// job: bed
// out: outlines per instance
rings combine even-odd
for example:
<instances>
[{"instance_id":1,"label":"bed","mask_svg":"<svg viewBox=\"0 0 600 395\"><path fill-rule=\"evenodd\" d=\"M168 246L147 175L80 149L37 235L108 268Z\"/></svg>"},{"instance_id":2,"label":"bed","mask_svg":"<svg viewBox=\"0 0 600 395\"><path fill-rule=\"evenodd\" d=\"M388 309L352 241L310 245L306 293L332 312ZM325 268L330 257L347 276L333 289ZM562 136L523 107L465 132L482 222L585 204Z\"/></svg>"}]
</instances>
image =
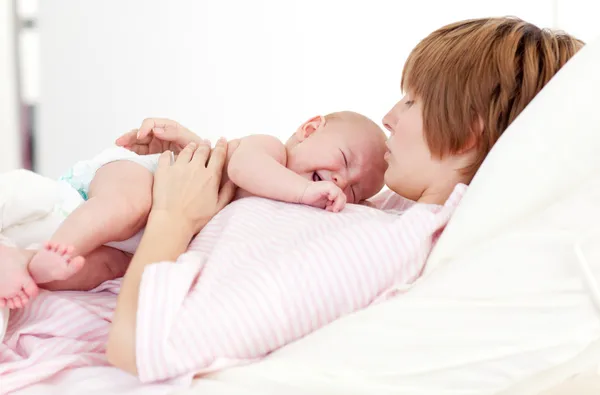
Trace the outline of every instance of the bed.
<instances>
[{"instance_id":1,"label":"bed","mask_svg":"<svg viewBox=\"0 0 600 395\"><path fill-rule=\"evenodd\" d=\"M600 247L593 243L600 234L600 169L600 111L596 109L600 82L597 66L600 62L600 40L587 46L568 63L517 119L497 144L479 171L428 261L425 272L412 289L405 295L347 316L279 350L260 362L215 373L195 381L191 388L174 392L187 395L234 394L244 395L291 394L540 394L548 395L597 393L600 385L597 369L600 358ZM0 330L8 318L5 310L0 317Z\"/></svg>"}]
</instances>

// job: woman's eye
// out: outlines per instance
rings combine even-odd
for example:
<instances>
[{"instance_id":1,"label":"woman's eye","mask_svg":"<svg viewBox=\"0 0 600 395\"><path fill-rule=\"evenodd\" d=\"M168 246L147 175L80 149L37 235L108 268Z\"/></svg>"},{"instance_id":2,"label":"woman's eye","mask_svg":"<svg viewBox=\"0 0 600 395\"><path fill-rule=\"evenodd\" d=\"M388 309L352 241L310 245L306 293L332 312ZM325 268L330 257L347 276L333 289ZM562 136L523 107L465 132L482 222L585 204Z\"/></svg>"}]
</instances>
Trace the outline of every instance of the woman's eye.
<instances>
[{"instance_id":1,"label":"woman's eye","mask_svg":"<svg viewBox=\"0 0 600 395\"><path fill-rule=\"evenodd\" d=\"M406 105L410 107L411 106L414 104L414 100L407 100L405 103Z\"/></svg>"}]
</instances>

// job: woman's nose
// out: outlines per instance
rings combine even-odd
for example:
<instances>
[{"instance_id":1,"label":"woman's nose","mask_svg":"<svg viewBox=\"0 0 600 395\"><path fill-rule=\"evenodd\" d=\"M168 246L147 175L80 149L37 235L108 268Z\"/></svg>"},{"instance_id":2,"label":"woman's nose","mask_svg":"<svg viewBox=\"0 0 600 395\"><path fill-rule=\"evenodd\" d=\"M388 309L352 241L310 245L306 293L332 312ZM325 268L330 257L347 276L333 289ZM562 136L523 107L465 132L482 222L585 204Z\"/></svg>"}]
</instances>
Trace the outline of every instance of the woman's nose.
<instances>
[{"instance_id":1,"label":"woman's nose","mask_svg":"<svg viewBox=\"0 0 600 395\"><path fill-rule=\"evenodd\" d=\"M392 121L389 113L382 119L382 123L385 128L386 129L391 133L393 133L393 129L391 125L392 123Z\"/></svg>"}]
</instances>

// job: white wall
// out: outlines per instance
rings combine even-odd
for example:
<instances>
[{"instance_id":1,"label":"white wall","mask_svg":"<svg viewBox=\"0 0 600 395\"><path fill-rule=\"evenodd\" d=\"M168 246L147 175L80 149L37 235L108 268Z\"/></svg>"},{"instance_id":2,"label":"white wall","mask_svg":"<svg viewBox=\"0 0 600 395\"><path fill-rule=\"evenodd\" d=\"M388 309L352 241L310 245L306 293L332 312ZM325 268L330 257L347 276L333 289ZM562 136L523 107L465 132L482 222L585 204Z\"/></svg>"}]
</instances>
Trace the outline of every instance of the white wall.
<instances>
[{"instance_id":1,"label":"white wall","mask_svg":"<svg viewBox=\"0 0 600 395\"><path fill-rule=\"evenodd\" d=\"M557 21L557 25L562 29L582 39L587 42L592 40L600 35L600 3L596 1L582 0L555 0L557 5L556 9Z\"/></svg>"},{"instance_id":2,"label":"white wall","mask_svg":"<svg viewBox=\"0 0 600 395\"><path fill-rule=\"evenodd\" d=\"M0 173L9 170L21 167L21 137L19 129L19 114L17 88L17 79L15 53L15 27L13 1L0 1L0 139L1 143L0 156Z\"/></svg>"},{"instance_id":3,"label":"white wall","mask_svg":"<svg viewBox=\"0 0 600 395\"><path fill-rule=\"evenodd\" d=\"M344 109L360 111L378 121L400 96L399 83L403 63L411 48L424 36L446 23L470 17L516 15L540 25L552 27L554 11L549 0L459 1L337 0L180 0L176 1L140 0L45 0L40 2L41 88L37 162L43 175L57 176L75 161L93 155L110 144L121 133L137 126L144 117L157 116L175 119L207 138L232 137L252 133L270 133L285 139L304 120L315 114Z\"/></svg>"}]
</instances>

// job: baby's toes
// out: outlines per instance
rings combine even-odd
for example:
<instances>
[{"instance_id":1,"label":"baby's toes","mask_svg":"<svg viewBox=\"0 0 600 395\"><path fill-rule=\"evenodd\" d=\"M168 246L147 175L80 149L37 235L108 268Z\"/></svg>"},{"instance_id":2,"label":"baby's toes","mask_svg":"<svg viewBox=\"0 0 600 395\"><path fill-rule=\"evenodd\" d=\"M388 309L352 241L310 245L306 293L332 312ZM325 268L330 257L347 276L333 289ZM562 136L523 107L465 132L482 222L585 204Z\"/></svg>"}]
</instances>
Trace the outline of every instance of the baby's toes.
<instances>
[{"instance_id":1,"label":"baby's toes","mask_svg":"<svg viewBox=\"0 0 600 395\"><path fill-rule=\"evenodd\" d=\"M26 306L29 301L29 297L27 295L24 291L20 291L18 295L16 296L20 299L22 307Z\"/></svg>"},{"instance_id":2,"label":"baby's toes","mask_svg":"<svg viewBox=\"0 0 600 395\"><path fill-rule=\"evenodd\" d=\"M67 246L65 252L66 255L70 256L72 255L74 251L74 247L72 246Z\"/></svg>"},{"instance_id":3,"label":"baby's toes","mask_svg":"<svg viewBox=\"0 0 600 395\"><path fill-rule=\"evenodd\" d=\"M56 251L58 255L64 256L66 254L68 247L68 246L60 244L56 246L58 247L57 248Z\"/></svg>"},{"instance_id":4,"label":"baby's toes","mask_svg":"<svg viewBox=\"0 0 600 395\"><path fill-rule=\"evenodd\" d=\"M12 298L13 302L14 302L15 308L23 308L23 304L22 301L19 296L16 296Z\"/></svg>"},{"instance_id":5,"label":"baby's toes","mask_svg":"<svg viewBox=\"0 0 600 395\"><path fill-rule=\"evenodd\" d=\"M45 249L50 252L55 252L57 246L56 243L54 243L50 241L49 241L45 243Z\"/></svg>"}]
</instances>

